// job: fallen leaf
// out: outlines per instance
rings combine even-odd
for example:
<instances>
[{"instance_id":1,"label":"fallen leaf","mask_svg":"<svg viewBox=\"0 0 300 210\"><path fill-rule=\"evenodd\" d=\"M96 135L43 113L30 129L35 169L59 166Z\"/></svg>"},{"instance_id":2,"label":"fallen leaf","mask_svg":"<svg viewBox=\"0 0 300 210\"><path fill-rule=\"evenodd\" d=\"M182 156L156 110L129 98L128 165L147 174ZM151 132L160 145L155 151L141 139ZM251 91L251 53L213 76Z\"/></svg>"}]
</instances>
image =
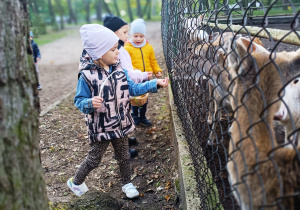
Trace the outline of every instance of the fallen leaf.
<instances>
[{"instance_id":1,"label":"fallen leaf","mask_svg":"<svg viewBox=\"0 0 300 210\"><path fill-rule=\"evenodd\" d=\"M160 191L164 189L164 187L160 186L155 189L158 191Z\"/></svg>"},{"instance_id":2,"label":"fallen leaf","mask_svg":"<svg viewBox=\"0 0 300 210\"><path fill-rule=\"evenodd\" d=\"M165 198L167 201L167 203L170 199L170 195L167 195Z\"/></svg>"},{"instance_id":3,"label":"fallen leaf","mask_svg":"<svg viewBox=\"0 0 300 210\"><path fill-rule=\"evenodd\" d=\"M139 194L141 198L142 197L144 196L144 193L141 193Z\"/></svg>"},{"instance_id":4,"label":"fallen leaf","mask_svg":"<svg viewBox=\"0 0 300 210\"><path fill-rule=\"evenodd\" d=\"M131 176L131 180L132 180L138 175L134 174Z\"/></svg>"},{"instance_id":5,"label":"fallen leaf","mask_svg":"<svg viewBox=\"0 0 300 210\"><path fill-rule=\"evenodd\" d=\"M147 134L153 134L154 132L154 131L150 129L145 131Z\"/></svg>"},{"instance_id":6,"label":"fallen leaf","mask_svg":"<svg viewBox=\"0 0 300 210\"><path fill-rule=\"evenodd\" d=\"M111 186L112 188L113 182L109 182L108 185L109 189Z\"/></svg>"},{"instance_id":7,"label":"fallen leaf","mask_svg":"<svg viewBox=\"0 0 300 210\"><path fill-rule=\"evenodd\" d=\"M165 188L166 189L170 189L171 187L171 182L167 182Z\"/></svg>"},{"instance_id":8,"label":"fallen leaf","mask_svg":"<svg viewBox=\"0 0 300 210\"><path fill-rule=\"evenodd\" d=\"M153 180L147 180L147 185L151 184L152 182L153 184Z\"/></svg>"}]
</instances>

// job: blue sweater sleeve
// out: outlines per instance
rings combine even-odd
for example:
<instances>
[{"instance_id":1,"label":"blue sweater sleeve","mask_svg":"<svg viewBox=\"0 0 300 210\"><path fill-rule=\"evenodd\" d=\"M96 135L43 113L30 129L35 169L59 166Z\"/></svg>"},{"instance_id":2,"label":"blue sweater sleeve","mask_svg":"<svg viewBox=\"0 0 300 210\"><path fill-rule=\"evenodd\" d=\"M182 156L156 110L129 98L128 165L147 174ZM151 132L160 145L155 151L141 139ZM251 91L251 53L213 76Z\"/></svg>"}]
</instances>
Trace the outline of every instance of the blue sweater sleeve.
<instances>
[{"instance_id":1,"label":"blue sweater sleeve","mask_svg":"<svg viewBox=\"0 0 300 210\"><path fill-rule=\"evenodd\" d=\"M136 83L131 80L128 74L127 70L124 69L125 75L126 73L127 80L129 87L129 92L130 96L139 96L145 94L149 92L156 93L158 88L157 87L157 79L155 79L141 83Z\"/></svg>"},{"instance_id":2,"label":"blue sweater sleeve","mask_svg":"<svg viewBox=\"0 0 300 210\"><path fill-rule=\"evenodd\" d=\"M92 96L89 88L82 76L80 76L77 86L76 95L74 99L74 103L77 108L82 112L86 114L88 114L94 111L94 109L92 105Z\"/></svg>"}]
</instances>

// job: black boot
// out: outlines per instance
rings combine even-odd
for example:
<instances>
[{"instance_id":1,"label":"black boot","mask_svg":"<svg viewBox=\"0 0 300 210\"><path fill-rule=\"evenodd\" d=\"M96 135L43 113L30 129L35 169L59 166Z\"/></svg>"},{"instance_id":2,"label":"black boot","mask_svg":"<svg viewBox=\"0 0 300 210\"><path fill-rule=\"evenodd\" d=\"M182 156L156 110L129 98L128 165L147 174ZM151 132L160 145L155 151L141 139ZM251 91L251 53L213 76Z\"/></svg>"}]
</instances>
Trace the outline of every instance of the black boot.
<instances>
[{"instance_id":1,"label":"black boot","mask_svg":"<svg viewBox=\"0 0 300 210\"><path fill-rule=\"evenodd\" d=\"M147 103L143 105L140 109L140 121L144 126L148 126L152 125L152 122L146 118L147 105L148 101L147 102Z\"/></svg>"},{"instance_id":2,"label":"black boot","mask_svg":"<svg viewBox=\"0 0 300 210\"><path fill-rule=\"evenodd\" d=\"M138 155L138 151L135 149L129 149L130 157L131 158L133 158L137 156Z\"/></svg>"},{"instance_id":3,"label":"black boot","mask_svg":"<svg viewBox=\"0 0 300 210\"><path fill-rule=\"evenodd\" d=\"M130 137L128 138L129 146L136 145L137 145L137 141L136 137Z\"/></svg>"},{"instance_id":4,"label":"black boot","mask_svg":"<svg viewBox=\"0 0 300 210\"><path fill-rule=\"evenodd\" d=\"M139 107L135 106L132 106L132 111L131 115L134 121L135 126L136 125L139 125L140 123L140 119L138 115L138 113Z\"/></svg>"},{"instance_id":5,"label":"black boot","mask_svg":"<svg viewBox=\"0 0 300 210\"><path fill-rule=\"evenodd\" d=\"M138 151L135 149L129 149L130 158L133 158L137 156L138 155ZM113 158L116 159L116 155L114 154Z\"/></svg>"}]
</instances>

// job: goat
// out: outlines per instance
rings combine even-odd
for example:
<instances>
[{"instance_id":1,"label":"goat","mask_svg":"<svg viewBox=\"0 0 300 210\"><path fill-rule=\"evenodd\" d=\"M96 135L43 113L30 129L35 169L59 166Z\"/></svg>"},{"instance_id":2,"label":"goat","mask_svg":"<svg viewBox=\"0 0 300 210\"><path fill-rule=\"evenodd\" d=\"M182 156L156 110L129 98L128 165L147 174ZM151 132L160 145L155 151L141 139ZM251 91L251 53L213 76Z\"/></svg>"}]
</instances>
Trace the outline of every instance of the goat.
<instances>
[{"instance_id":1,"label":"goat","mask_svg":"<svg viewBox=\"0 0 300 210\"><path fill-rule=\"evenodd\" d=\"M200 49L200 53L202 57L206 57L209 59L215 57L210 54L214 54L216 57L216 64L209 66L209 77L211 78L209 81L209 95L213 98L214 104L214 111L213 115L210 110L208 113L207 123L212 124L212 128L209 137L208 142L207 140L208 145L212 145L216 138L214 132L216 128L216 120L222 120L221 117L220 112L218 111L221 106L222 100L229 104L229 99L227 98L228 94L228 88L231 81L228 72L224 67L225 61L225 55L228 50L233 39L237 39L243 36L239 34L235 34L231 32L224 32L216 38L210 45L206 45ZM251 37L252 42L258 45L263 46L263 44L259 38L255 37ZM249 40L251 38L246 38Z\"/></svg>"},{"instance_id":2,"label":"goat","mask_svg":"<svg viewBox=\"0 0 300 210\"><path fill-rule=\"evenodd\" d=\"M204 18L204 15L200 15L199 17L195 18L188 18L186 19L182 16L181 15L181 19L185 19L184 23L183 25L184 27L187 31L189 40L192 41L203 41L208 42L209 40L209 36L207 32L203 30L198 29L201 25L202 22Z\"/></svg>"},{"instance_id":3,"label":"goat","mask_svg":"<svg viewBox=\"0 0 300 210\"><path fill-rule=\"evenodd\" d=\"M280 120L280 121L285 128L285 141L286 147L291 148L293 148L293 145L298 146L300 146L300 134L299 136L300 123L300 78L298 77L290 82L284 89L285 94L283 98L283 102L281 104L280 108L273 118L276 120ZM291 135L291 142L289 139L289 135ZM293 131L298 130L297 133Z\"/></svg>"},{"instance_id":4,"label":"goat","mask_svg":"<svg viewBox=\"0 0 300 210\"><path fill-rule=\"evenodd\" d=\"M229 89L233 91L230 94L230 102L234 112L234 120L231 127L231 140L229 146L229 155L227 164L227 168L229 175L229 180L234 195L243 210L264 208L273 209L289 209L293 210L299 207L300 198L299 193L300 185L299 180L300 176L299 159L300 146L296 149L291 149L278 146L275 137L273 126L273 119L275 114L279 109L281 101L278 98L278 93L283 87L279 71L286 71L290 68L300 68L300 51L288 53L277 53L273 62L270 62L270 53L263 48L243 38L236 39L236 47L234 51L230 51L226 56L227 69L232 79ZM252 54L248 53L248 49L252 50Z\"/></svg>"}]
</instances>

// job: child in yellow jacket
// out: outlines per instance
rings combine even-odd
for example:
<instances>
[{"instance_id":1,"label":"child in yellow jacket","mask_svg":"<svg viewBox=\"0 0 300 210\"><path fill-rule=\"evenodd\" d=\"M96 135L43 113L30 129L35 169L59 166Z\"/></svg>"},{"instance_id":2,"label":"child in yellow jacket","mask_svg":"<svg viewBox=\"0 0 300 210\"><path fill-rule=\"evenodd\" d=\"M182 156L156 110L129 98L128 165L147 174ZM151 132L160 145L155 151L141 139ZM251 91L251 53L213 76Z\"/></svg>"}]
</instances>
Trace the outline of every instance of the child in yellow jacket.
<instances>
[{"instance_id":1,"label":"child in yellow jacket","mask_svg":"<svg viewBox=\"0 0 300 210\"><path fill-rule=\"evenodd\" d=\"M131 28L130 33L132 38L126 43L124 48L127 50L131 57L133 68L139 70L143 72L150 72L154 73L157 78L162 77L162 71L157 62L153 48L145 39L146 31L146 27L144 19L137 19L131 23ZM136 125L141 123L145 126L149 126L153 123L145 117L146 114L148 101L142 107L132 106L132 116Z\"/></svg>"}]
</instances>

